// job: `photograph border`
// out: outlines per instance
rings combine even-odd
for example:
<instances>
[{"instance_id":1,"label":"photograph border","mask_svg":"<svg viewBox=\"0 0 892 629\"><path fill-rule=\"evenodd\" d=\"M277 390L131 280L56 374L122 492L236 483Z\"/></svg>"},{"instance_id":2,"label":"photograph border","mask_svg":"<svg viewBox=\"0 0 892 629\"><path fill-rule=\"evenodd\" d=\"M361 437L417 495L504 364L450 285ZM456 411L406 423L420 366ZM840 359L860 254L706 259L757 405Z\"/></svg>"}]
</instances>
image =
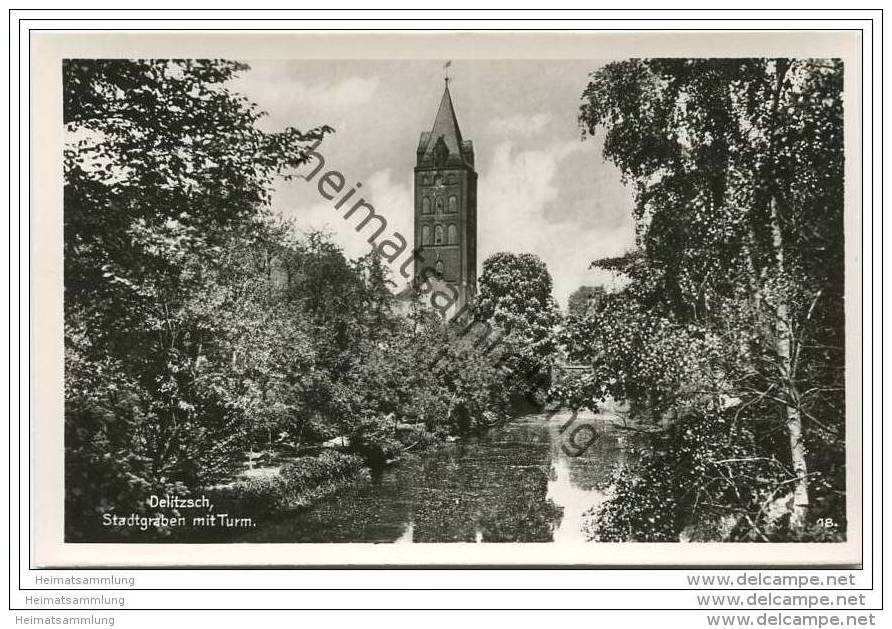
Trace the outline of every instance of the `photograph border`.
<instances>
[{"instance_id":1,"label":"photograph border","mask_svg":"<svg viewBox=\"0 0 892 629\"><path fill-rule=\"evenodd\" d=\"M725 569L730 567L752 569L767 568L783 570L796 570L806 567L810 569L838 569L844 566L836 565L818 566L803 564L792 564L780 566L771 565L743 564L713 565L707 565L693 564L689 566L679 565L647 565L635 564L626 566L617 564L605 565L589 564L581 565L564 565L548 564L544 565L534 564L522 564L494 565L490 564L474 565L433 565L421 564L417 565L399 564L387 564L337 565L332 564L310 565L296 564L293 567L305 570L319 569L332 570L361 570L380 569L417 570L421 569L430 570L464 570L471 569L504 570L541 569L572 570L588 570L592 569L601 570L629 569L644 570L683 570L692 568L701 571ZM87 567L71 567L65 566L65 569L72 570L97 570L115 568L113 569L136 570L157 570L165 567L180 570L224 570L228 569L249 570L267 570L286 569L285 565L255 566L237 564L229 566L183 566L179 565L163 566L158 565L142 566L118 565L100 566L102 565L91 565ZM712 32L751 32L751 29L720 29L710 28L705 30ZM268 29L281 32L285 30L292 33L311 32L319 32L305 29ZM49 570L54 568L53 566L41 567L33 567L32 557L29 557L29 570ZM866 148L866 144L863 137L863 131L864 117L862 114L861 125L861 130L862 138L861 147L862 155ZM871 189L871 213L870 218L872 226L874 219L874 205L873 192ZM611 588L573 588L574 591L608 590ZM863 570L864 548L865 538L861 536L861 565ZM349 588L349 590L364 590L373 591L392 588ZM862 56L864 53L863 47L868 43L863 39L864 29L851 29L862 33ZM671 32L671 29L640 29L645 31ZM863 414L862 417L862 439L864 439L866 434ZM305 590L312 591L311 589L305 588L274 588L285 590ZM454 32L454 29L430 29L428 30L443 32ZM565 30L577 32L581 32L586 29L572 28L574 29L552 29L555 30ZM220 29L223 31L246 32L246 29ZM192 588L188 588L198 590L210 589L217 590L226 590L230 588ZM170 29L171 32L188 32L193 29ZM525 29L497 29L504 32L512 32L524 30ZM863 325L863 319L866 315L863 309L863 303L864 293L862 288L862 327ZM430 588L413 588L407 591L422 591L432 589ZM666 589L673 590L683 590L687 588L648 588L662 590ZM19 25L24 20L29 22L38 21L38 20L24 18L19 20ZM31 542L29 528L29 556L33 549ZM870 107L871 120L873 121L874 117L873 107L871 102ZM863 458L864 454L862 445L862 474L866 474L868 470L863 470ZM40 32L42 29L29 29L29 39L32 32ZM862 100L862 111L866 110L868 104ZM864 500L861 501L862 515L862 527L863 521ZM168 588L144 588L147 590L164 590ZM141 29L121 29L125 32L137 31ZM762 30L774 30L787 31L791 29L759 29ZM866 199L862 188L861 193L862 202ZM871 421L871 434L874 435L874 425ZM678 18L678 21L691 21L690 19L684 18ZM449 590L463 590L466 588L446 588ZM366 29L357 29L358 32L371 32ZM221 17L219 21L229 22L230 20ZM527 588L508 588L512 590L523 590ZM871 143L872 151L876 151L873 141ZM872 490L875 494L876 490L875 485L872 483ZM873 350L871 347L871 352L870 359L873 360ZM547 589L549 588L530 588L532 590ZM606 21L611 18L598 19L598 21ZM29 445L29 452L31 447L29 433L28 437ZM495 590L501 590L504 588L485 588ZM19 285L19 294L21 299L21 285ZM19 505L21 509L21 494L19 497ZM862 355L862 364L867 357ZM233 590L238 589L252 589L250 588L231 588ZM876 172L876 165L874 162L873 167L874 172ZM21 346L19 346L19 355L21 359ZM387 29L387 32L394 32L394 29ZM871 58L873 58L873 48L871 47ZM10 57L10 70L12 62L12 54ZM822 30L820 29L800 29L803 30ZM606 29L590 29L593 30L602 31ZM174 17L169 21L178 21ZM21 131L18 138L21 143ZM10 186L10 195L12 195L12 186ZM21 411L21 400L19 400L19 407ZM41 608L49 612L50 608ZM871 530L871 537L876 534ZM444 588L431 588L436 590L440 590ZM876 374L872 374L875 381L876 379ZM881 402L882 396L881 391L879 395ZM873 19L870 19L871 24L873 27ZM867 209L862 205L862 211ZM19 198L21 198L21 191L19 191ZM29 227L31 217L29 213ZM863 239L861 244L863 253ZM554 588L564 590L568 588ZM836 31L839 29L826 29ZM861 215L866 219L866 214ZM114 588L101 588L104 589L116 589ZM169 588L172 589L184 589L182 588ZM406 29L414 31L418 29ZM880 85L882 85L882 79L880 79ZM873 265L873 259L869 262ZM871 320L871 326L875 325ZM21 469L19 469L19 475L21 475ZM873 582L870 589L873 590ZM319 588L328 590L331 588ZM772 590L776 590L776 588L768 588ZM852 20L855 21L866 21L864 20ZM96 546L102 547L101 543ZM759 608L757 609L763 610L766 608ZM553 21L560 21L557 18ZM21 111L18 116L21 118ZM13 464L10 459L10 466ZM65 589L63 588L52 588L55 589ZM99 588L88 588L91 589L101 589ZM863 74L863 64L862 66L862 76ZM21 240L21 230L19 235ZM20 581L20 589L26 589L21 587ZM72 588L75 589L84 589L82 588ZM21 266L21 257L19 263ZM870 547L873 548L873 542ZM873 561L870 566L873 567ZM76 28L73 32L77 32ZM220 32L216 30L212 32ZM863 264L867 264L866 260ZM262 588L265 590L270 588Z\"/></svg>"}]
</instances>

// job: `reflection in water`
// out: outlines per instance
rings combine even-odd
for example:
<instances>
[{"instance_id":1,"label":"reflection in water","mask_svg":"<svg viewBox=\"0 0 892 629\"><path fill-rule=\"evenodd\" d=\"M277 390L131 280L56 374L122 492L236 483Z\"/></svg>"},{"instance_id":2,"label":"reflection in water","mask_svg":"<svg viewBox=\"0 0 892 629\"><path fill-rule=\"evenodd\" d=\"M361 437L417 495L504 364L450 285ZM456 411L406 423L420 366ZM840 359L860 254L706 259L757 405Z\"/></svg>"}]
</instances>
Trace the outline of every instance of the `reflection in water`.
<instances>
[{"instance_id":1,"label":"reflection in water","mask_svg":"<svg viewBox=\"0 0 892 629\"><path fill-rule=\"evenodd\" d=\"M558 458L553 465L553 479L548 482L547 498L563 509L563 515L559 525L553 534L553 542L577 542L586 541L583 529L585 522L584 513L601 500L603 493L595 489L585 490L573 484L570 474L570 466L566 458Z\"/></svg>"},{"instance_id":2,"label":"reflection in water","mask_svg":"<svg viewBox=\"0 0 892 629\"><path fill-rule=\"evenodd\" d=\"M621 451L604 418L592 416L577 419L595 424L602 436L582 455L570 458L561 449L559 429L569 416L563 413L550 419L543 415L523 416L482 436L449 445L402 460L367 482L358 484L316 504L264 524L239 542L391 542L410 543L457 542L542 542L584 541L585 512L604 498L596 486L606 480Z\"/></svg>"},{"instance_id":3,"label":"reflection in water","mask_svg":"<svg viewBox=\"0 0 892 629\"><path fill-rule=\"evenodd\" d=\"M410 521L406 524L405 529L401 535L393 542L395 543L413 543L414 531L414 522Z\"/></svg>"}]
</instances>

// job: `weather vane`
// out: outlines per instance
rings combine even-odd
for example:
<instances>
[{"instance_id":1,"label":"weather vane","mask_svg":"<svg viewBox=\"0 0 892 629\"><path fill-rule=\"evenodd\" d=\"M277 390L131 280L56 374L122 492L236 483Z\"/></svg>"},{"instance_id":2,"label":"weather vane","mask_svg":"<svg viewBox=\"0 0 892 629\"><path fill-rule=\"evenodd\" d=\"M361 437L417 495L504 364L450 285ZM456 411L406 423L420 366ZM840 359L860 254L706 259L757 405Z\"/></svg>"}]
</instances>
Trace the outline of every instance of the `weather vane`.
<instances>
[{"instance_id":1,"label":"weather vane","mask_svg":"<svg viewBox=\"0 0 892 629\"><path fill-rule=\"evenodd\" d=\"M449 60L443 65L444 75L444 79L447 87L450 80L448 70L452 63L452 62L453 61Z\"/></svg>"}]
</instances>

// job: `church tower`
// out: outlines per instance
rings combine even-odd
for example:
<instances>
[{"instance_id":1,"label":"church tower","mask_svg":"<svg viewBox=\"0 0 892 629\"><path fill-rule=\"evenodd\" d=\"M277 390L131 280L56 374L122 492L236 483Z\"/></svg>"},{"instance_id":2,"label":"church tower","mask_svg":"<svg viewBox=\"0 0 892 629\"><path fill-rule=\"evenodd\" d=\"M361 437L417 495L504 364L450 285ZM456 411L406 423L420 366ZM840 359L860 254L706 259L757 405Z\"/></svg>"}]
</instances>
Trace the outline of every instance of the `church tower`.
<instances>
[{"instance_id":1,"label":"church tower","mask_svg":"<svg viewBox=\"0 0 892 629\"><path fill-rule=\"evenodd\" d=\"M454 289L457 296L456 307L459 312L476 293L477 199L477 174L474 168L474 151L472 142L462 138L449 90L448 79L431 131L421 133L417 151L414 192L414 232L415 250L421 250L415 262L415 278L433 275Z\"/></svg>"}]
</instances>

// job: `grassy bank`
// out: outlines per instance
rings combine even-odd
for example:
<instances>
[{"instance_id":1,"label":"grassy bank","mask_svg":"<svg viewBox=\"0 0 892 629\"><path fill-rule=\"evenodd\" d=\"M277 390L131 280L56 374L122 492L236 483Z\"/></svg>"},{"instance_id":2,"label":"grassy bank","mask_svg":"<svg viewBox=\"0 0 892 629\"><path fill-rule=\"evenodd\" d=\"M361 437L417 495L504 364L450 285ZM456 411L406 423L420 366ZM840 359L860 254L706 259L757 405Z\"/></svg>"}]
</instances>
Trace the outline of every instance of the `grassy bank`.
<instances>
[{"instance_id":1,"label":"grassy bank","mask_svg":"<svg viewBox=\"0 0 892 629\"><path fill-rule=\"evenodd\" d=\"M205 492L214 504L215 509L257 517L302 507L331 494L368 475L368 469L365 460L361 456L335 451L325 451L317 456L303 456L285 464L272 474L240 478L226 484L210 488Z\"/></svg>"}]
</instances>

